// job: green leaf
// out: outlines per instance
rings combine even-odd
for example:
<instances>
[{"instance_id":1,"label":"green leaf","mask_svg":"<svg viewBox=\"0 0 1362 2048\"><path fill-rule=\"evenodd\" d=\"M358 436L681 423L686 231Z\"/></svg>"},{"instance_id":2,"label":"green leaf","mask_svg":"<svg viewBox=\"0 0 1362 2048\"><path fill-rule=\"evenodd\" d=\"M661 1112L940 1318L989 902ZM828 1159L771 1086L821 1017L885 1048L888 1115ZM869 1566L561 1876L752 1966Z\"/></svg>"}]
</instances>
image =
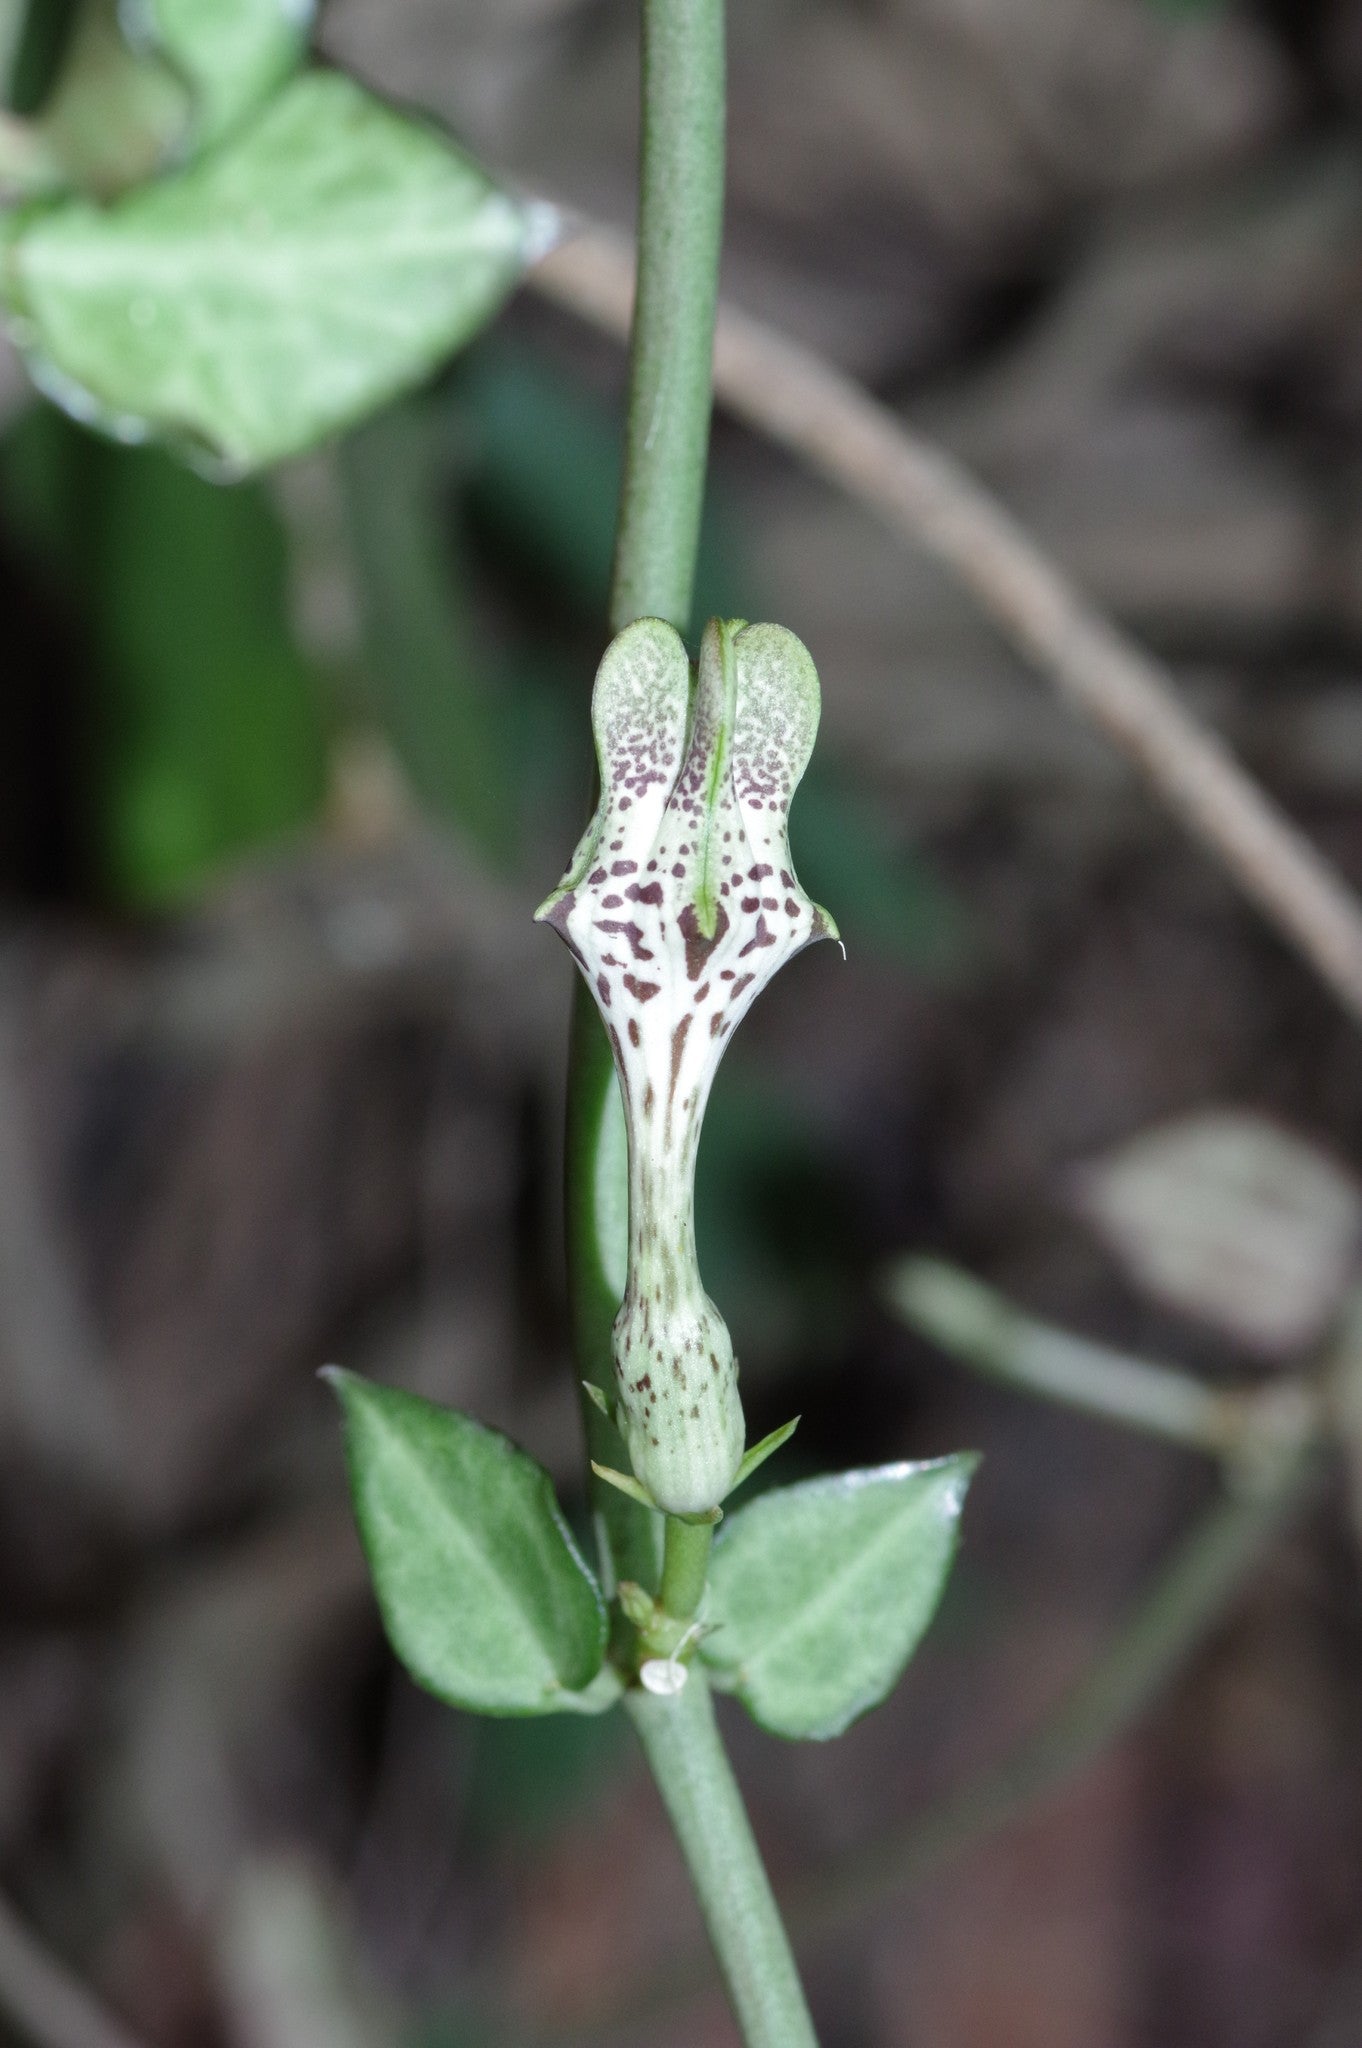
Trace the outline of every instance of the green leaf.
<instances>
[{"instance_id":1,"label":"green leaf","mask_svg":"<svg viewBox=\"0 0 1362 2048\"><path fill-rule=\"evenodd\" d=\"M162 168L187 131L191 115L191 97L183 81L158 57L132 50L123 34L115 0L84 0L64 51L58 75L28 133L42 156L37 175L23 182L22 190L71 188L104 199L146 179Z\"/></svg>"},{"instance_id":2,"label":"green leaf","mask_svg":"<svg viewBox=\"0 0 1362 2048\"><path fill-rule=\"evenodd\" d=\"M518 842L518 821L502 705L489 685L493 663L477 633L477 605L459 530L447 517L448 474L440 408L423 396L386 410L347 439L337 453L362 631L368 701L396 751L413 791L434 816L460 829L493 866L511 867Z\"/></svg>"},{"instance_id":3,"label":"green leaf","mask_svg":"<svg viewBox=\"0 0 1362 2048\"><path fill-rule=\"evenodd\" d=\"M624 1683L619 1671L609 1664L603 1664L596 1676L588 1685L579 1690L566 1690L556 1695L553 1704L555 1711L586 1717L601 1716L620 1702L624 1692Z\"/></svg>"},{"instance_id":4,"label":"green leaf","mask_svg":"<svg viewBox=\"0 0 1362 2048\"><path fill-rule=\"evenodd\" d=\"M232 859L276 844L315 821L325 794L326 719L319 681L293 641L284 537L263 485L221 491L156 450L118 450L92 441L88 475L100 478L97 606L105 663L105 743L98 761L99 830L107 877L121 898L146 905L176 900Z\"/></svg>"},{"instance_id":5,"label":"green leaf","mask_svg":"<svg viewBox=\"0 0 1362 2048\"><path fill-rule=\"evenodd\" d=\"M16 58L23 39L26 9L25 0L0 0L0 103L9 106L13 104L12 88Z\"/></svg>"},{"instance_id":6,"label":"green leaf","mask_svg":"<svg viewBox=\"0 0 1362 2048\"><path fill-rule=\"evenodd\" d=\"M140 908L175 903L234 858L278 844L316 820L325 794L327 723L319 679L295 643L290 615L285 538L263 484L219 490L156 449L121 449L80 430L49 407L29 407L0 440L0 515L69 629L80 632L85 718L80 796L87 809L80 836L97 862L101 891Z\"/></svg>"},{"instance_id":7,"label":"green leaf","mask_svg":"<svg viewBox=\"0 0 1362 2048\"><path fill-rule=\"evenodd\" d=\"M632 1475L591 1460L591 1467L596 1476L642 1507L654 1512L659 1512L657 1503L650 1490Z\"/></svg>"},{"instance_id":8,"label":"green leaf","mask_svg":"<svg viewBox=\"0 0 1362 2048\"><path fill-rule=\"evenodd\" d=\"M770 1433L746 1451L739 1466L730 1492L735 1491L778 1450L784 1445L795 1432L802 1417L796 1416Z\"/></svg>"},{"instance_id":9,"label":"green leaf","mask_svg":"<svg viewBox=\"0 0 1362 2048\"><path fill-rule=\"evenodd\" d=\"M158 47L192 87L196 104L196 140L201 144L215 141L266 100L296 70L306 52L315 11L313 0L140 0L128 10L132 33Z\"/></svg>"},{"instance_id":10,"label":"green leaf","mask_svg":"<svg viewBox=\"0 0 1362 2048\"><path fill-rule=\"evenodd\" d=\"M231 471L247 471L321 440L422 378L489 318L548 237L548 212L519 204L430 126L396 114L343 76L317 71L294 80L259 116L216 152L104 209L74 201L30 211L6 247L3 286L15 334L40 385L68 409L126 440L158 435L206 449Z\"/></svg>"},{"instance_id":11,"label":"green leaf","mask_svg":"<svg viewBox=\"0 0 1362 2048\"><path fill-rule=\"evenodd\" d=\"M560 1514L547 1473L507 1439L457 1412L332 1368L327 1375L345 1411L348 1458L357 1519L389 1640L416 1682L451 1705L491 1714L537 1714L563 1709L588 1711L611 1704L608 1684L588 1694L603 1665L607 1621L599 1590Z\"/></svg>"},{"instance_id":12,"label":"green leaf","mask_svg":"<svg viewBox=\"0 0 1362 2048\"><path fill-rule=\"evenodd\" d=\"M794 1738L829 1739L888 1696L935 1611L953 1558L961 1509L976 1459L961 1454L925 1464L899 1463L827 1477L770 1492L729 1518L715 1544L705 1622L710 1629L699 1650L720 1685L735 1691L758 1722L772 1733Z\"/></svg>"},{"instance_id":13,"label":"green leaf","mask_svg":"<svg viewBox=\"0 0 1362 2048\"><path fill-rule=\"evenodd\" d=\"M5 104L24 116L32 116L52 92L70 44L80 11L80 0L22 0L13 0L13 17L5 25Z\"/></svg>"}]
</instances>

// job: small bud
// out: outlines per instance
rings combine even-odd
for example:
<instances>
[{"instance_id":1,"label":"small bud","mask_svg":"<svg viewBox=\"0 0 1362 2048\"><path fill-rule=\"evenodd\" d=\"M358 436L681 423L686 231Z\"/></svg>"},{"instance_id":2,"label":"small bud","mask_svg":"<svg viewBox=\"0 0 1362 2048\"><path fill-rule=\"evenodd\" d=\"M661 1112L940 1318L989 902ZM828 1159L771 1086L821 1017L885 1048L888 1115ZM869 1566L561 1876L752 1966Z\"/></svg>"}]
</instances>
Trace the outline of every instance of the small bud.
<instances>
[{"instance_id":1,"label":"small bud","mask_svg":"<svg viewBox=\"0 0 1362 2048\"><path fill-rule=\"evenodd\" d=\"M813 940L837 934L831 920L798 887L788 847L788 808L812 750L819 713L818 679L811 658L795 636L779 626L711 621L694 675L676 630L657 620L640 620L615 637L599 668L591 707L603 793L563 881L536 914L562 935L591 987L611 1039L629 1134L630 1235L627 1285L613 1337L620 1426L638 1479L664 1511L696 1514L718 1505L737 1477L745 1443L735 1358L724 1321L699 1282L694 1239L694 1173L701 1125L715 1071L733 1029L780 965Z\"/></svg>"},{"instance_id":2,"label":"small bud","mask_svg":"<svg viewBox=\"0 0 1362 2048\"><path fill-rule=\"evenodd\" d=\"M639 1630L651 1627L657 1619L659 1611L657 1600L635 1581L621 1581L618 1590L618 1597L621 1609L629 1621Z\"/></svg>"}]
</instances>

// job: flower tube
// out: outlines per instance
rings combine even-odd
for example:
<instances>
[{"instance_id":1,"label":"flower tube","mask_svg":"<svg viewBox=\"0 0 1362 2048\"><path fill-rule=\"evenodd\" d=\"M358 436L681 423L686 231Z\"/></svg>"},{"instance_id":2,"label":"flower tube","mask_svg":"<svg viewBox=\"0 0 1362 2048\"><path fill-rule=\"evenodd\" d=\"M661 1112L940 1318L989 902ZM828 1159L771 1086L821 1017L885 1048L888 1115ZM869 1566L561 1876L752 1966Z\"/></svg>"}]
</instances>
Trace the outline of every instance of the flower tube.
<instances>
[{"instance_id":1,"label":"flower tube","mask_svg":"<svg viewBox=\"0 0 1362 2048\"><path fill-rule=\"evenodd\" d=\"M745 1445L736 1363L724 1320L700 1284L694 1236L694 1178L701 1125L715 1072L734 1027L783 963L814 939L837 934L830 918L801 891L787 845L789 807L812 750L819 716L819 686L812 658L795 635L776 625L710 621L694 675L680 637L668 623L643 618L621 632L606 651L596 678L591 711L602 787L598 807L561 883L536 914L562 935L590 986L611 1041L626 1114L629 1158L629 1253L626 1291L614 1327L615 1413L639 1482L665 1512L695 1515L716 1508L735 1480Z\"/></svg>"}]
</instances>

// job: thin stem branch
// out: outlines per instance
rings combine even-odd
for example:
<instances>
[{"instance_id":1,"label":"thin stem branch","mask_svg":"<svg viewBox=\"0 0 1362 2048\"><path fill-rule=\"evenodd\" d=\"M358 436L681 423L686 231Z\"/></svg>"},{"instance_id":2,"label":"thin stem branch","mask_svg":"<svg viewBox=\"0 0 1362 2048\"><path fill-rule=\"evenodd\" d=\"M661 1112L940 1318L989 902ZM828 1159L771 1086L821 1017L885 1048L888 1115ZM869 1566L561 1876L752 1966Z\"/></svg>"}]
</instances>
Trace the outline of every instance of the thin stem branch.
<instances>
[{"instance_id":1,"label":"thin stem branch","mask_svg":"<svg viewBox=\"0 0 1362 2048\"><path fill-rule=\"evenodd\" d=\"M740 1793L731 1773L715 1720L709 1688L702 1673L693 1669L682 1691L665 1699L634 1691L625 1702L690 1868L710 1938L749 2048L816 2048L816 2042L786 1937L767 1882Z\"/></svg>"},{"instance_id":2,"label":"thin stem branch","mask_svg":"<svg viewBox=\"0 0 1362 2048\"><path fill-rule=\"evenodd\" d=\"M1255 1396L1208 1386L1192 1374L1144 1360L1029 1317L998 1292L948 1262L916 1255L898 1262L887 1275L886 1292L891 1305L905 1321L966 1364L995 1381L1219 1457L1236 1452L1250 1423Z\"/></svg>"},{"instance_id":3,"label":"thin stem branch","mask_svg":"<svg viewBox=\"0 0 1362 2048\"><path fill-rule=\"evenodd\" d=\"M1172 674L1088 603L1002 507L949 456L924 441L847 377L759 321L724 306L716 330L715 391L727 408L866 506L948 568L1028 661L1127 758L1189 832L1215 855L1243 892L1310 963L1354 1018L1362 1020L1362 907L1350 887L1236 760L1222 741L1182 706ZM623 333L629 319L632 267L627 241L594 227L563 246L535 274L540 291L610 333Z\"/></svg>"},{"instance_id":4,"label":"thin stem branch","mask_svg":"<svg viewBox=\"0 0 1362 2048\"><path fill-rule=\"evenodd\" d=\"M1186 1666L1194 1652L1226 1614L1305 1493L1315 1446L1312 1434L1306 1431L1284 1446L1256 1482L1224 1491L1180 1543L1097 1657L1051 1716L995 1768L857 1856L844 1869L812 1887L790 1907L791 1926L801 1943L825 1940L872 1911L981 1836L999 1828L1074 1777L1132 1728Z\"/></svg>"}]
</instances>

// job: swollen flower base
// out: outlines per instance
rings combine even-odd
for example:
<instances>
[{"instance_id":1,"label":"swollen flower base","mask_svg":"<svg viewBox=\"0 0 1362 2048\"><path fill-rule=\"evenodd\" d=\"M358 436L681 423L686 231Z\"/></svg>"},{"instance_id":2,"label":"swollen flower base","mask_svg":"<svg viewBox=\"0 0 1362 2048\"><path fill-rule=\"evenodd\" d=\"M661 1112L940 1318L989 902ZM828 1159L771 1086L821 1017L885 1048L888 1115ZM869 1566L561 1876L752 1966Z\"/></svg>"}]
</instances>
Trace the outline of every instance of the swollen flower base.
<instances>
[{"instance_id":1,"label":"swollen flower base","mask_svg":"<svg viewBox=\"0 0 1362 2048\"><path fill-rule=\"evenodd\" d=\"M776 625L710 621L694 673L678 633L660 620L643 619L626 628L609 646L596 677L591 711L603 793L563 881L536 914L564 937L592 991L611 1040L629 1128L629 1277L613 1334L617 1416L638 1480L658 1507L677 1515L715 1509L734 1483L745 1445L736 1363L725 1323L700 1283L694 1239L694 1178L701 1123L715 1072L731 1033L761 989L792 954L836 928L796 883L788 843L788 809L813 747L819 712L818 677L808 652L794 635Z\"/></svg>"}]
</instances>

